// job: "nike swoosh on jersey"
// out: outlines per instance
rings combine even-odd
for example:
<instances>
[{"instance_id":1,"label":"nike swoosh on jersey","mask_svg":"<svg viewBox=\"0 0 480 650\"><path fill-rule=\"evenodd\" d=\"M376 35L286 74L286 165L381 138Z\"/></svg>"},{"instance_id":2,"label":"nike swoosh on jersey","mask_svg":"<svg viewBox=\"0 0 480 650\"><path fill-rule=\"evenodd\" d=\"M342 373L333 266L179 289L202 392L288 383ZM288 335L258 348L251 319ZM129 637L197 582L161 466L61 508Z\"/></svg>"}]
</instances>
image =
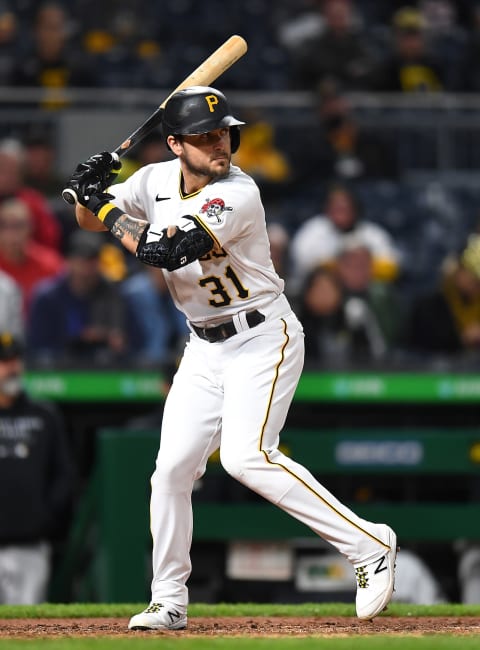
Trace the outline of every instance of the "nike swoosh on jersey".
<instances>
[{"instance_id":1,"label":"nike swoosh on jersey","mask_svg":"<svg viewBox=\"0 0 480 650\"><path fill-rule=\"evenodd\" d=\"M172 197L161 197L157 194L155 198L156 203L157 202L167 200L168 200Z\"/></svg>"}]
</instances>

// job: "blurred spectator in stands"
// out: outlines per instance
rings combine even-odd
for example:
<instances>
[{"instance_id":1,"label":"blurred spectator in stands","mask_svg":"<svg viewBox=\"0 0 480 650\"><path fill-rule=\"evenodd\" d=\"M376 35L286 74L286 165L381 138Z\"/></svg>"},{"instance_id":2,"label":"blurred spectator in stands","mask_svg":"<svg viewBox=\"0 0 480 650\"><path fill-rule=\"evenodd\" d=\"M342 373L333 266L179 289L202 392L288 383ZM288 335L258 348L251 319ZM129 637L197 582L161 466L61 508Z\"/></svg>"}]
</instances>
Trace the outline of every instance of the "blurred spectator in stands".
<instances>
[{"instance_id":1,"label":"blurred spectator in stands","mask_svg":"<svg viewBox=\"0 0 480 650\"><path fill-rule=\"evenodd\" d=\"M57 199L60 195L65 185L65 178L58 173L56 166L57 153L55 144L52 138L42 130L41 132L38 130L27 134L23 141L23 163L24 179L25 185L39 192L49 199Z\"/></svg>"},{"instance_id":2,"label":"blurred spectator in stands","mask_svg":"<svg viewBox=\"0 0 480 650\"><path fill-rule=\"evenodd\" d=\"M291 85L296 89L315 89L319 83L327 78L332 78L342 83L346 89L351 90L366 89L374 61L373 55L368 46L368 40L362 32L361 26L356 19L353 3L349 0L325 0L319 6L324 24L323 28L320 32L304 40L296 49L292 56Z\"/></svg>"},{"instance_id":3,"label":"blurred spectator in stands","mask_svg":"<svg viewBox=\"0 0 480 650\"><path fill-rule=\"evenodd\" d=\"M473 355L478 361L480 349L480 235L472 235L462 253L457 256L449 256L443 264L439 285L434 291L414 299L409 320L406 326L406 347L424 355L455 356L462 354L466 357Z\"/></svg>"},{"instance_id":4,"label":"blurred spectator in stands","mask_svg":"<svg viewBox=\"0 0 480 650\"><path fill-rule=\"evenodd\" d=\"M480 2L474 2L471 8L470 23L470 29L468 34L463 63L462 75L463 87L464 91L476 93L480 91Z\"/></svg>"},{"instance_id":5,"label":"blurred spectator in stands","mask_svg":"<svg viewBox=\"0 0 480 650\"><path fill-rule=\"evenodd\" d=\"M339 277L347 297L359 299L353 304L357 304L357 317L359 321L363 319L365 326L371 337L373 347L378 348L378 357L382 356L380 352L383 344L384 352L396 345L402 327L401 308L395 287L395 283L378 280L374 278L374 260L369 246L353 234L345 237L340 250L333 264L335 270Z\"/></svg>"},{"instance_id":6,"label":"blurred spectator in stands","mask_svg":"<svg viewBox=\"0 0 480 650\"><path fill-rule=\"evenodd\" d=\"M114 88L146 88L162 86L162 76L165 65L163 58L163 52L159 44L148 32L153 31L154 26L145 22L145 11L139 11L138 7L123 7L116 2L116 7L108 16L105 28L94 27L88 30L84 38L84 46L87 53L91 56L97 71L98 82L101 87Z\"/></svg>"},{"instance_id":7,"label":"blurred spectator in stands","mask_svg":"<svg viewBox=\"0 0 480 650\"><path fill-rule=\"evenodd\" d=\"M257 115L245 116L246 125L242 130L242 145L231 161L254 178L260 189L263 199L267 202L275 198L285 189L289 187L292 176L292 171L288 157L276 144L275 130L272 124Z\"/></svg>"},{"instance_id":8,"label":"blurred spectator in stands","mask_svg":"<svg viewBox=\"0 0 480 650\"><path fill-rule=\"evenodd\" d=\"M429 21L435 22L434 27L452 20L452 12L455 14L457 21L463 28L469 26L472 0L415 0L410 3L410 7L419 8ZM388 0L388 2L378 2L378 0L357 0L357 4L360 6L362 15L367 24L381 24L387 26L391 21L395 13L409 4L406 0Z\"/></svg>"},{"instance_id":9,"label":"blurred spectator in stands","mask_svg":"<svg viewBox=\"0 0 480 650\"><path fill-rule=\"evenodd\" d=\"M47 601L53 549L56 544L64 539L71 514L73 487L73 464L64 424L54 404L33 400L22 388L23 363L21 342L9 332L1 331L0 336L0 501L2 505L0 509L0 604L35 604Z\"/></svg>"},{"instance_id":10,"label":"blurred spectator in stands","mask_svg":"<svg viewBox=\"0 0 480 650\"><path fill-rule=\"evenodd\" d=\"M42 130L33 129L23 138L23 165L25 186L43 195L47 200L50 208L60 229L60 250L64 254L66 242L76 227L76 223L71 217L71 208L63 200L61 194L67 180L57 171L57 151L55 143L51 135Z\"/></svg>"},{"instance_id":11,"label":"blurred spectator in stands","mask_svg":"<svg viewBox=\"0 0 480 650\"><path fill-rule=\"evenodd\" d=\"M34 241L32 236L33 226L32 216L27 204L19 199L6 199L0 203L0 268L16 281L22 292L24 311L24 316L28 313L31 294L36 284L43 279L57 274L63 267L64 262L60 254L52 249Z\"/></svg>"},{"instance_id":12,"label":"blurred spectator in stands","mask_svg":"<svg viewBox=\"0 0 480 650\"><path fill-rule=\"evenodd\" d=\"M429 44L439 63L442 73L445 89L449 91L460 91L464 89L464 82L462 66L465 57L468 40L467 30L459 24L459 20L462 16L462 8L465 12L466 6L462 7L460 0L420 0L419 7L425 19L426 27L426 35Z\"/></svg>"},{"instance_id":13,"label":"blurred spectator in stands","mask_svg":"<svg viewBox=\"0 0 480 650\"><path fill-rule=\"evenodd\" d=\"M309 272L301 289L298 308L299 318L304 328L306 365L320 364L333 367L354 364L370 363L381 360L385 357L386 345L375 317L368 305L361 297L348 296L338 274L330 268L319 266Z\"/></svg>"},{"instance_id":14,"label":"blurred spectator in stands","mask_svg":"<svg viewBox=\"0 0 480 650\"><path fill-rule=\"evenodd\" d=\"M362 179L397 178L399 171L393 147L385 138L372 131L368 132L360 126L355 117L348 99L335 85L326 83L320 89L318 106L320 126L324 131L327 143L331 151L333 162L332 177L349 180L354 179Z\"/></svg>"},{"instance_id":15,"label":"blurred spectator in stands","mask_svg":"<svg viewBox=\"0 0 480 650\"><path fill-rule=\"evenodd\" d=\"M0 331L8 331L17 337L22 337L24 332L23 306L22 301L22 295L20 289L12 278L1 270L0 272Z\"/></svg>"},{"instance_id":16,"label":"blurred spectator in stands","mask_svg":"<svg viewBox=\"0 0 480 650\"><path fill-rule=\"evenodd\" d=\"M297 182L310 183L321 177L350 181L358 179L397 179L400 172L393 144L384 136L372 129L368 131L359 124L354 114L350 101L337 82L331 79L325 79L317 89L316 109L318 120L316 125L303 130L297 128L296 135L287 147L292 159L292 164Z\"/></svg>"},{"instance_id":17,"label":"blurred spectator in stands","mask_svg":"<svg viewBox=\"0 0 480 650\"><path fill-rule=\"evenodd\" d=\"M102 273L100 267L101 234L77 230L70 239L65 272L39 285L34 292L28 324L27 339L29 356L34 362L45 363L69 362L78 364L93 363L107 364L123 360L127 354L126 305L118 285L107 279Z\"/></svg>"},{"instance_id":18,"label":"blurred spectator in stands","mask_svg":"<svg viewBox=\"0 0 480 650\"><path fill-rule=\"evenodd\" d=\"M307 40L318 38L323 32L325 28L325 21L322 10L323 0L304 0L296 3L291 2L275 3L274 23L276 24L276 36L279 43L283 47L293 55Z\"/></svg>"},{"instance_id":19,"label":"blurred spectator in stands","mask_svg":"<svg viewBox=\"0 0 480 650\"><path fill-rule=\"evenodd\" d=\"M24 176L25 153L20 141L13 139L5 139L0 142L0 201L11 198L18 198L28 205L32 220L32 237L37 243L60 251L62 231L55 214L45 197L39 192L26 184Z\"/></svg>"},{"instance_id":20,"label":"blurred spectator in stands","mask_svg":"<svg viewBox=\"0 0 480 650\"><path fill-rule=\"evenodd\" d=\"M293 238L291 247L293 270L293 278L297 286L311 269L320 264L331 263L341 251L344 239L352 234L370 249L373 260L373 277L378 280L391 281L397 278L400 268L400 255L390 234L379 225L369 221L361 214L361 207L353 191L343 184L333 184L329 189L326 196L323 213L317 214L307 219L298 229Z\"/></svg>"},{"instance_id":21,"label":"blurred spectator in stands","mask_svg":"<svg viewBox=\"0 0 480 650\"><path fill-rule=\"evenodd\" d=\"M126 258L124 251L116 241L110 241L107 239L102 241L99 260L101 273L109 280L115 282L119 282L123 280L131 273L130 265L134 266L136 259L131 260ZM68 250L68 241L67 243L67 252Z\"/></svg>"},{"instance_id":22,"label":"blurred spectator in stands","mask_svg":"<svg viewBox=\"0 0 480 650\"><path fill-rule=\"evenodd\" d=\"M4 86L8 85L10 78L11 70L16 61L19 52L18 37L18 27L16 15L9 7L0 1L0 86Z\"/></svg>"},{"instance_id":23,"label":"blurred spectator in stands","mask_svg":"<svg viewBox=\"0 0 480 650\"><path fill-rule=\"evenodd\" d=\"M343 289L338 278L331 269L319 266L312 269L306 277L301 289L297 308L300 321L303 325L305 336L305 359L306 365L321 363L327 363L331 360L344 360L348 343L345 332L347 328L344 310L344 298Z\"/></svg>"},{"instance_id":24,"label":"blurred spectator in stands","mask_svg":"<svg viewBox=\"0 0 480 650\"><path fill-rule=\"evenodd\" d=\"M392 23L393 29L393 42L390 55L380 62L372 74L371 89L382 92L437 92L445 89L445 72L440 62L429 46L427 35L427 24L425 18L420 10L414 7L405 6L397 11L394 15Z\"/></svg>"},{"instance_id":25,"label":"blurred spectator in stands","mask_svg":"<svg viewBox=\"0 0 480 650\"><path fill-rule=\"evenodd\" d=\"M34 19L34 25L33 42L28 52L16 64L11 72L10 85L15 86L41 88L46 91L41 101L42 107L51 109L64 107L69 102L65 90L72 87L91 87L97 85L96 72L94 66L88 65L87 54L75 48L71 38L71 25L65 8L62 4L47 1L39 6Z\"/></svg>"},{"instance_id":26,"label":"blurred spectator in stands","mask_svg":"<svg viewBox=\"0 0 480 650\"><path fill-rule=\"evenodd\" d=\"M162 269L142 266L141 270L134 274L123 282L121 289L129 310L129 320L133 335L134 361L141 365L159 365L167 368L175 365L179 353L190 331L186 324L185 318L180 311L176 308L166 285Z\"/></svg>"},{"instance_id":27,"label":"blurred spectator in stands","mask_svg":"<svg viewBox=\"0 0 480 650\"><path fill-rule=\"evenodd\" d=\"M287 282L291 271L290 266L290 253L289 249L290 245L290 236L286 228L281 223L275 222L267 222L267 232L269 240L271 258L275 269L278 275Z\"/></svg>"}]
</instances>

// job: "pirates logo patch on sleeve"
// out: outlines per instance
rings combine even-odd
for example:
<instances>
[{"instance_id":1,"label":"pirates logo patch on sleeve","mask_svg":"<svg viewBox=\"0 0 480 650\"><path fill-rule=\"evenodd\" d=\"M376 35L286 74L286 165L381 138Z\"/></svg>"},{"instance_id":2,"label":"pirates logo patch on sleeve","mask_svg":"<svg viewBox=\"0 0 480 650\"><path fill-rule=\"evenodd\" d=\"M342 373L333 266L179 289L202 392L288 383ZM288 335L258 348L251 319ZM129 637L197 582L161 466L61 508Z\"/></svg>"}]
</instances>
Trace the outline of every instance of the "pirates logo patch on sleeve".
<instances>
[{"instance_id":1,"label":"pirates logo patch on sleeve","mask_svg":"<svg viewBox=\"0 0 480 650\"><path fill-rule=\"evenodd\" d=\"M224 213L227 212L233 211L233 207L226 206L224 201L219 198L215 198L211 200L207 199L199 212L205 216L207 220L218 224L222 223L224 217Z\"/></svg>"}]
</instances>

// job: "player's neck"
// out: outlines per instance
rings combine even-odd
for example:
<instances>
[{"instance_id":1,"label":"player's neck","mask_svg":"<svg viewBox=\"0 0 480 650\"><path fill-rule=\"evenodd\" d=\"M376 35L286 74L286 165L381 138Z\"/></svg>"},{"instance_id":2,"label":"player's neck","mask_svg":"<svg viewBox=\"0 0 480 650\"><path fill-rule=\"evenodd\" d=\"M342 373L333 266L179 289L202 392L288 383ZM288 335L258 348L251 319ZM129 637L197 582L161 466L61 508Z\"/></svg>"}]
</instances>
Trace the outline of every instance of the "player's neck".
<instances>
[{"instance_id":1,"label":"player's neck","mask_svg":"<svg viewBox=\"0 0 480 650\"><path fill-rule=\"evenodd\" d=\"M182 170L180 181L181 189L183 195L186 196L196 193L202 189L211 182L212 178L209 176L202 174L195 174L187 170Z\"/></svg>"}]
</instances>

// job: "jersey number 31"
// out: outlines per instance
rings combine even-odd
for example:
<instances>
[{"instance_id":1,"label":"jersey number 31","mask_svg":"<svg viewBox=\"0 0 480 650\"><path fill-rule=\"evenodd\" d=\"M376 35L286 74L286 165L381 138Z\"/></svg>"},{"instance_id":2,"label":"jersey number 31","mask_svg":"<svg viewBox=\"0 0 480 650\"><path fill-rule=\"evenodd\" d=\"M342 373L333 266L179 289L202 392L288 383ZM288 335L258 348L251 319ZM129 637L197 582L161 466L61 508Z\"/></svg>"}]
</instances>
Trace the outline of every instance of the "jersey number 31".
<instances>
[{"instance_id":1,"label":"jersey number 31","mask_svg":"<svg viewBox=\"0 0 480 650\"><path fill-rule=\"evenodd\" d=\"M199 283L201 287L208 287L211 293L214 297L209 300L209 304L215 307L221 307L230 305L232 301L232 297L230 296L226 287L221 278L217 276L208 276L200 280ZM242 284L235 272L229 264L225 270L224 274L234 287L238 296L241 300L248 298L249 292Z\"/></svg>"}]
</instances>

